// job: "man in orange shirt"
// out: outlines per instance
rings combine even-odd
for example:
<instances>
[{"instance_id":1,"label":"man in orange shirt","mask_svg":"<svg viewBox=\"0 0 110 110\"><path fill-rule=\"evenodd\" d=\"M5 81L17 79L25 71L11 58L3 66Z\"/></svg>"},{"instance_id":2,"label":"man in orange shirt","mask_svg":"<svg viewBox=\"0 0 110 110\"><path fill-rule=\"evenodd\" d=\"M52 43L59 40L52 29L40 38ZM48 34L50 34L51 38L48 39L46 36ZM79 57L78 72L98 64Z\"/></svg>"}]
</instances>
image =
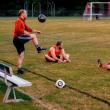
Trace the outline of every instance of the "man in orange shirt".
<instances>
[{"instance_id":1,"label":"man in orange shirt","mask_svg":"<svg viewBox=\"0 0 110 110\"><path fill-rule=\"evenodd\" d=\"M46 48L41 48L41 46L39 44L38 40L36 36L36 32L37 34L41 34L43 32L33 29L32 29L28 26L26 25L25 21L27 17L27 11L23 9L22 9L19 11L18 18L15 23L14 35L13 42L14 45L17 51L19 56L18 57L17 66L18 70L18 74L19 73L23 74L23 70L21 68L23 63L24 57L24 53L25 49L24 44L29 41L32 40L32 41L35 46L38 53L39 53L43 50L46 50Z\"/></svg>"}]
</instances>

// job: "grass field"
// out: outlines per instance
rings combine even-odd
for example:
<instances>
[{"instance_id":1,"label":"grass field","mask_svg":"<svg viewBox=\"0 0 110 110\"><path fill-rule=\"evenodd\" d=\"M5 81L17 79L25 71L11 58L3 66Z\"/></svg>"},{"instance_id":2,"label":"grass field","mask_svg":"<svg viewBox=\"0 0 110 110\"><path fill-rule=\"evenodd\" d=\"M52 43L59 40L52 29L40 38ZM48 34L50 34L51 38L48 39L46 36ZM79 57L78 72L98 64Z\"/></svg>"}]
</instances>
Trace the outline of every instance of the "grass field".
<instances>
[{"instance_id":1,"label":"grass field","mask_svg":"<svg viewBox=\"0 0 110 110\"><path fill-rule=\"evenodd\" d=\"M110 60L110 21L108 20L91 21L91 22L80 19L66 18L52 18L54 19L49 18L46 23L41 24L35 19L28 19L27 22L30 26L36 29L43 31L45 35L38 36L39 40L44 47L49 47L59 40L63 41L65 49L69 54L70 52L72 62L67 64L57 64L47 63L44 58L44 53L38 54L36 53L35 48L31 42L26 44L26 49L25 56L24 67L35 72L37 74L33 74L30 72L26 72L22 77L32 82L34 84L30 87L24 88L19 88L26 92L36 99L32 101L29 100L25 102L21 103L13 104L2 104L2 100L4 93L5 88L4 84L0 81L0 110L110 110L110 72L103 70L97 68L97 58L101 58L103 62ZM8 18L6 19L1 18L0 21L0 58L9 62L16 64L17 57L17 53L12 43L12 32L14 25L15 19ZM53 85L55 84L54 80L60 79L59 78L63 79L67 85L64 89L58 89ZM16 75L16 67L12 66L14 70Z\"/></svg>"}]
</instances>

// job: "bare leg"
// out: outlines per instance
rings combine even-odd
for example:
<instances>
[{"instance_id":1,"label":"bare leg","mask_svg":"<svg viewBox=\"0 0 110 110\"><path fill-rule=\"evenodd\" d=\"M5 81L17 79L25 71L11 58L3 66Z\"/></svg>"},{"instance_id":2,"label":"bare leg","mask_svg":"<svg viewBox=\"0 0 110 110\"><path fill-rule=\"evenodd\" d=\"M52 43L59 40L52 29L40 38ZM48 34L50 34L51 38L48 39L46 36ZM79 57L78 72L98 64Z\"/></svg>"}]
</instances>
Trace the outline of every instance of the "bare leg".
<instances>
[{"instance_id":1,"label":"bare leg","mask_svg":"<svg viewBox=\"0 0 110 110\"><path fill-rule=\"evenodd\" d=\"M54 61L52 62L56 61L51 57L46 54L45 57L47 59L50 61Z\"/></svg>"},{"instance_id":2,"label":"bare leg","mask_svg":"<svg viewBox=\"0 0 110 110\"><path fill-rule=\"evenodd\" d=\"M103 69L108 70L110 71L110 63L104 64L101 63L100 59L98 59L98 67Z\"/></svg>"},{"instance_id":3,"label":"bare leg","mask_svg":"<svg viewBox=\"0 0 110 110\"><path fill-rule=\"evenodd\" d=\"M70 55L66 53L65 52L63 48L62 51L61 58L65 60L67 62L71 62L70 57Z\"/></svg>"},{"instance_id":4,"label":"bare leg","mask_svg":"<svg viewBox=\"0 0 110 110\"><path fill-rule=\"evenodd\" d=\"M99 67L103 69L110 70L110 64L103 64L100 66Z\"/></svg>"},{"instance_id":5,"label":"bare leg","mask_svg":"<svg viewBox=\"0 0 110 110\"><path fill-rule=\"evenodd\" d=\"M39 45L38 40L36 36L36 34L31 34L32 41L34 45Z\"/></svg>"},{"instance_id":6,"label":"bare leg","mask_svg":"<svg viewBox=\"0 0 110 110\"><path fill-rule=\"evenodd\" d=\"M46 50L48 48L41 48L41 46L39 44L38 40L36 36L36 34L30 34L32 39L33 44L35 45L36 49L38 52L39 54L42 50Z\"/></svg>"},{"instance_id":7,"label":"bare leg","mask_svg":"<svg viewBox=\"0 0 110 110\"><path fill-rule=\"evenodd\" d=\"M24 58L24 52L23 52L18 56L17 67L19 70L22 66Z\"/></svg>"}]
</instances>

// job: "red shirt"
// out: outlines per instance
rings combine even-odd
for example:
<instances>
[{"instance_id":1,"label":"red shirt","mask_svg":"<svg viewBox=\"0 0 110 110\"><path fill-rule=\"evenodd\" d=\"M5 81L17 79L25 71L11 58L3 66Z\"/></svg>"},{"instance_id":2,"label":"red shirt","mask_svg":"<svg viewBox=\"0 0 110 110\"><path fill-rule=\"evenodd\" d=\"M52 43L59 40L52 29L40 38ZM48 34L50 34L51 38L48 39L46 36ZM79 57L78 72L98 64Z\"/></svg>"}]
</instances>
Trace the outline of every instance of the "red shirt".
<instances>
[{"instance_id":1,"label":"red shirt","mask_svg":"<svg viewBox=\"0 0 110 110\"><path fill-rule=\"evenodd\" d=\"M60 56L61 52L62 49L56 49L56 46L53 46L55 50L55 53L56 57ZM48 53L48 57L49 55L51 58L52 54L51 56L51 51L49 49Z\"/></svg>"},{"instance_id":2,"label":"red shirt","mask_svg":"<svg viewBox=\"0 0 110 110\"><path fill-rule=\"evenodd\" d=\"M24 32L25 30L29 32L30 32L34 31L29 27L26 25L25 20L21 19L23 18L18 18L15 23L14 37L14 38L23 34L24 34Z\"/></svg>"}]
</instances>

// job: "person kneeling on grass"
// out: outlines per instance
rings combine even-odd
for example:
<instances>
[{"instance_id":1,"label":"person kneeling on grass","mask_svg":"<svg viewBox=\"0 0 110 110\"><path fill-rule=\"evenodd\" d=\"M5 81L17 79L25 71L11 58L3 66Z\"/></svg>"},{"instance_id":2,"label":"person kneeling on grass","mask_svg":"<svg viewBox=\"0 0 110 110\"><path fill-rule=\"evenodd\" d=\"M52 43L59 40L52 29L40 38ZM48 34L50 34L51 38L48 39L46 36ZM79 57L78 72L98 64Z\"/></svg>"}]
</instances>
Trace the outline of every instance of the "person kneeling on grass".
<instances>
[{"instance_id":1,"label":"person kneeling on grass","mask_svg":"<svg viewBox=\"0 0 110 110\"><path fill-rule=\"evenodd\" d=\"M60 41L59 40L56 44L49 49L48 54L45 54L45 57L46 61L51 62L55 62L62 63L71 62L71 60L69 58L70 55L66 53L65 52L63 47L63 43Z\"/></svg>"},{"instance_id":2,"label":"person kneeling on grass","mask_svg":"<svg viewBox=\"0 0 110 110\"><path fill-rule=\"evenodd\" d=\"M98 67L106 70L110 71L110 62L106 63L107 64L102 64L101 60L99 59L97 60L98 64Z\"/></svg>"}]
</instances>

